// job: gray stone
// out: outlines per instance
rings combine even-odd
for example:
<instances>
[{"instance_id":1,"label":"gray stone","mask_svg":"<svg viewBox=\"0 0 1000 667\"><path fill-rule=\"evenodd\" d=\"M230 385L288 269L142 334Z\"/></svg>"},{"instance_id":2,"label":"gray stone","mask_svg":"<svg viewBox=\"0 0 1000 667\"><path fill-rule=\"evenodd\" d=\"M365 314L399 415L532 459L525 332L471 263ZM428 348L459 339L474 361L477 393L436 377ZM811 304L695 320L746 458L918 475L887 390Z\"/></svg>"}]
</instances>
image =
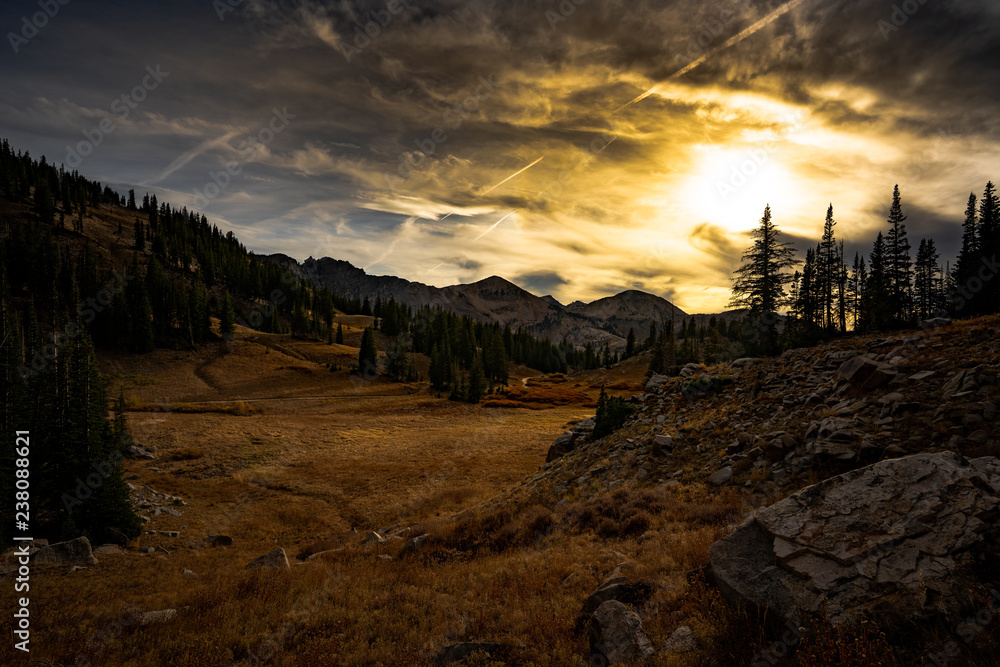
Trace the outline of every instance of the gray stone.
<instances>
[{"instance_id":1,"label":"gray stone","mask_svg":"<svg viewBox=\"0 0 1000 667\"><path fill-rule=\"evenodd\" d=\"M654 391L663 384L671 380L670 376L664 375L653 375L647 382L644 388L645 393L650 393Z\"/></svg>"},{"instance_id":2,"label":"gray stone","mask_svg":"<svg viewBox=\"0 0 1000 667\"><path fill-rule=\"evenodd\" d=\"M401 548L401 553L405 553L414 552L422 548L429 536L429 534L422 534L407 541Z\"/></svg>"},{"instance_id":3,"label":"gray stone","mask_svg":"<svg viewBox=\"0 0 1000 667\"><path fill-rule=\"evenodd\" d=\"M278 548L255 559L246 565L246 569L282 569L286 570L290 569L289 562L283 548Z\"/></svg>"},{"instance_id":4,"label":"gray stone","mask_svg":"<svg viewBox=\"0 0 1000 667\"><path fill-rule=\"evenodd\" d=\"M144 626L166 622L176 617L177 613L176 609L167 609L163 610L147 612L140 614L138 621L139 625Z\"/></svg>"},{"instance_id":5,"label":"gray stone","mask_svg":"<svg viewBox=\"0 0 1000 667\"><path fill-rule=\"evenodd\" d=\"M832 478L806 488L757 513L728 536L714 543L709 550L709 572L730 604L770 609L771 613L795 623L819 612L824 604L833 623L869 618L883 612L912 621L940 612L957 614L968 583L963 578L981 557L986 556L1000 537L1000 528L994 520L1000 504L1000 460L990 456L970 461L950 452L936 454L919 454L888 460Z\"/></svg>"},{"instance_id":6,"label":"gray stone","mask_svg":"<svg viewBox=\"0 0 1000 667\"><path fill-rule=\"evenodd\" d=\"M130 458L148 460L154 460L155 456L151 453L147 451L137 444L131 444L126 450L126 456Z\"/></svg>"},{"instance_id":7,"label":"gray stone","mask_svg":"<svg viewBox=\"0 0 1000 667\"><path fill-rule=\"evenodd\" d=\"M615 600L609 600L602 603L595 611L591 620L590 635L591 662L596 657L606 660L602 664L611 665L629 662L651 657L655 654L651 642L643 631L641 619L637 613L622 603Z\"/></svg>"},{"instance_id":8,"label":"gray stone","mask_svg":"<svg viewBox=\"0 0 1000 667\"><path fill-rule=\"evenodd\" d=\"M444 648L439 654L435 664L439 667L443 667L461 661L477 652L481 652L491 656L502 649L502 645L494 643L476 642L462 642Z\"/></svg>"},{"instance_id":9,"label":"gray stone","mask_svg":"<svg viewBox=\"0 0 1000 667\"><path fill-rule=\"evenodd\" d=\"M94 556L90 542L86 537L80 537L73 540L50 545L37 551L32 558L33 562L41 564L70 565L91 565L99 563Z\"/></svg>"},{"instance_id":10,"label":"gray stone","mask_svg":"<svg viewBox=\"0 0 1000 667\"><path fill-rule=\"evenodd\" d=\"M708 477L707 481L711 484L718 486L723 485L730 481L733 475L733 468L727 466Z\"/></svg>"},{"instance_id":11,"label":"gray stone","mask_svg":"<svg viewBox=\"0 0 1000 667\"><path fill-rule=\"evenodd\" d=\"M663 647L663 652L674 653L688 653L697 649L698 645L690 626L681 626L667 639Z\"/></svg>"},{"instance_id":12,"label":"gray stone","mask_svg":"<svg viewBox=\"0 0 1000 667\"><path fill-rule=\"evenodd\" d=\"M874 389L891 379L892 375L882 369L878 363L868 357L858 356L843 363L836 372L837 377L847 381L854 387L866 390Z\"/></svg>"}]
</instances>

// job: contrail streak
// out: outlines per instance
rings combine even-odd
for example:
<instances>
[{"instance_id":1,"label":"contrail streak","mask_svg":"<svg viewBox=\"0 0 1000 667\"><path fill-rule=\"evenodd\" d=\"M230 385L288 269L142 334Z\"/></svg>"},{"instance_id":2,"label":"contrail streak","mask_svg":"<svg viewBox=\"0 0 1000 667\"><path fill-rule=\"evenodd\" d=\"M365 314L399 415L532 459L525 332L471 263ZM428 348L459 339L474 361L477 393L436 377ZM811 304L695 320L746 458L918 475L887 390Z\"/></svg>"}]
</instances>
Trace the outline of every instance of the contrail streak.
<instances>
[{"instance_id":1,"label":"contrail streak","mask_svg":"<svg viewBox=\"0 0 1000 667\"><path fill-rule=\"evenodd\" d=\"M481 193L480 196L487 194L493 190L514 178L537 164L544 159L544 155L530 164L504 179L498 183Z\"/></svg>"},{"instance_id":2,"label":"contrail streak","mask_svg":"<svg viewBox=\"0 0 1000 667\"><path fill-rule=\"evenodd\" d=\"M474 242L479 240L489 233L501 223L505 220L512 215L517 212L517 208L516 210L512 211L503 217L487 229L474 239L473 243Z\"/></svg>"},{"instance_id":3,"label":"contrail streak","mask_svg":"<svg viewBox=\"0 0 1000 667\"><path fill-rule=\"evenodd\" d=\"M803 2L805 0L792 0L785 4L720 45L710 50L670 76L666 81L672 81L690 72L718 53L742 41L768 25ZM657 84L651 88L614 111L616 113L646 98L656 92L661 84Z\"/></svg>"}]
</instances>

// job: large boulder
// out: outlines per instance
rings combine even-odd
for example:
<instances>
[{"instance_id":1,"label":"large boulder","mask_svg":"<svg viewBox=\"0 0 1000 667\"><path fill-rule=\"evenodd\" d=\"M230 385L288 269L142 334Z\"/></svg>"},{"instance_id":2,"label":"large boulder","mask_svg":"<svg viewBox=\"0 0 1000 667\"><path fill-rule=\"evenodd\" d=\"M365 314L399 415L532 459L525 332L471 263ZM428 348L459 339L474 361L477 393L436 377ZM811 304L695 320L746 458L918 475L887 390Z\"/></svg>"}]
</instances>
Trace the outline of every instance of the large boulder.
<instances>
[{"instance_id":1,"label":"large boulder","mask_svg":"<svg viewBox=\"0 0 1000 667\"><path fill-rule=\"evenodd\" d=\"M567 430L556 439L550 447L547 453L546 463L553 461L572 451L574 443L579 434L571 430Z\"/></svg>"},{"instance_id":2,"label":"large boulder","mask_svg":"<svg viewBox=\"0 0 1000 667\"><path fill-rule=\"evenodd\" d=\"M919 454L885 461L820 482L756 513L730 535L714 543L709 550L709 572L730 604L767 610L795 623L819 612L824 604L832 622L851 621L883 612L908 620L926 619L939 611L956 612L962 602L963 576L996 554L1000 528L995 520L1000 502L1000 459L985 457L970 461L952 452Z\"/></svg>"},{"instance_id":3,"label":"large boulder","mask_svg":"<svg viewBox=\"0 0 1000 667\"><path fill-rule=\"evenodd\" d=\"M875 389L891 379L893 375L882 368L877 362L864 356L857 356L844 362L838 369L836 373L838 378L848 381L852 386L865 390Z\"/></svg>"},{"instance_id":4,"label":"large boulder","mask_svg":"<svg viewBox=\"0 0 1000 667\"><path fill-rule=\"evenodd\" d=\"M98 562L94 555L88 538L80 537L69 541L53 544L41 549L34 554L33 561L40 564L68 565L72 566L97 564Z\"/></svg>"},{"instance_id":5,"label":"large boulder","mask_svg":"<svg viewBox=\"0 0 1000 667\"><path fill-rule=\"evenodd\" d=\"M671 380L671 377L667 375L652 375L644 387L644 391L647 393L655 392L661 385Z\"/></svg>"},{"instance_id":6,"label":"large boulder","mask_svg":"<svg viewBox=\"0 0 1000 667\"><path fill-rule=\"evenodd\" d=\"M556 439L550 447L546 459L546 463L553 461L574 450L577 444L586 440L591 436L596 424L596 420L592 417L579 422L566 431Z\"/></svg>"},{"instance_id":7,"label":"large boulder","mask_svg":"<svg viewBox=\"0 0 1000 667\"><path fill-rule=\"evenodd\" d=\"M651 643L643 630L641 619L637 613L621 602L614 600L609 600L602 603L593 614L590 629L591 664L612 665L639 660L653 656L655 652ZM603 662L594 663L595 659L604 658Z\"/></svg>"}]
</instances>

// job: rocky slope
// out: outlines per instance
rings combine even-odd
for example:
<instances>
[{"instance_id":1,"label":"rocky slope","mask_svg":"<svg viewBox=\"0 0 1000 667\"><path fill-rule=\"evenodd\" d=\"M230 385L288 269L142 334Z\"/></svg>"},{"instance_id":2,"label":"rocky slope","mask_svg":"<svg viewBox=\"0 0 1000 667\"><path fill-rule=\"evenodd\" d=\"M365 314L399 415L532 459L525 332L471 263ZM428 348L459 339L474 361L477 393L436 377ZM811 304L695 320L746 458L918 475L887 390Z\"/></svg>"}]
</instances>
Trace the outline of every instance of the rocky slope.
<instances>
[{"instance_id":1,"label":"rocky slope","mask_svg":"<svg viewBox=\"0 0 1000 667\"><path fill-rule=\"evenodd\" d=\"M634 411L622 429L607 437L593 442L583 433L566 432L552 447L565 455L552 456L533 478L509 492L509 497L586 495L623 484L660 485L676 480L739 487L761 498L884 459L928 451L953 451L971 457L998 453L994 422L997 412L1000 347L992 333L997 317L887 336L849 337L824 346L791 350L773 359L744 359L711 367L688 365L677 378L654 376L643 393L630 397Z\"/></svg>"}]
</instances>

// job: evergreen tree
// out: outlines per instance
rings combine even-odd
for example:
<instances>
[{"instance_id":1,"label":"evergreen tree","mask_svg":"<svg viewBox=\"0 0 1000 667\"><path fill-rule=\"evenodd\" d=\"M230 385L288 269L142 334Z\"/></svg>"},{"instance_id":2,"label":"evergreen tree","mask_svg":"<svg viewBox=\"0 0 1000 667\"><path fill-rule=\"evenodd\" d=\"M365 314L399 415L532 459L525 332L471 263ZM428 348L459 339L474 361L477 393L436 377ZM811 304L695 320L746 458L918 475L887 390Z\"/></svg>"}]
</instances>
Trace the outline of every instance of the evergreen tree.
<instances>
[{"instance_id":1,"label":"evergreen tree","mask_svg":"<svg viewBox=\"0 0 1000 667\"><path fill-rule=\"evenodd\" d=\"M34 208L39 220L44 223L50 224L54 223L55 205L51 191L47 179L43 179L35 188L34 197Z\"/></svg>"},{"instance_id":2,"label":"evergreen tree","mask_svg":"<svg viewBox=\"0 0 1000 667\"><path fill-rule=\"evenodd\" d=\"M470 403L479 403L486 392L487 386L487 379L484 373L482 364L476 354L469 370L469 379L466 400Z\"/></svg>"},{"instance_id":3,"label":"evergreen tree","mask_svg":"<svg viewBox=\"0 0 1000 667\"><path fill-rule=\"evenodd\" d=\"M759 227L752 232L753 243L743 254L741 267L735 270L730 307L747 309L751 319L755 321L758 328L758 341L763 349L774 351L776 344L776 311L787 304L786 287L792 279L786 270L797 263L791 245L780 240L780 230L772 223L770 207L766 206Z\"/></svg>"},{"instance_id":4,"label":"evergreen tree","mask_svg":"<svg viewBox=\"0 0 1000 667\"><path fill-rule=\"evenodd\" d=\"M863 306L863 301L867 286L868 277L867 273L867 269L864 258L860 253L856 253L850 277L848 292L851 305L851 310L853 321L853 327L854 331L858 331L862 330L865 317L865 312Z\"/></svg>"},{"instance_id":5,"label":"evergreen tree","mask_svg":"<svg viewBox=\"0 0 1000 667\"><path fill-rule=\"evenodd\" d=\"M816 283L819 306L818 311L821 316L821 326L831 333L835 326L834 319L835 315L834 304L835 285L839 282L840 263L837 251L837 245L834 235L834 227L836 223L833 217L833 207L830 203L825 219L823 236L816 254Z\"/></svg>"},{"instance_id":6,"label":"evergreen tree","mask_svg":"<svg viewBox=\"0 0 1000 667\"><path fill-rule=\"evenodd\" d=\"M887 255L887 250L883 234L879 232L874 243L872 252L869 258L869 275L867 286L865 309L867 313L866 330L881 330L887 327L894 311L891 304L890 279Z\"/></svg>"},{"instance_id":7,"label":"evergreen tree","mask_svg":"<svg viewBox=\"0 0 1000 667\"><path fill-rule=\"evenodd\" d=\"M651 349L656 343L658 339L657 332L657 327L654 321L650 326L649 334L644 344L644 349Z\"/></svg>"},{"instance_id":8,"label":"evergreen tree","mask_svg":"<svg viewBox=\"0 0 1000 667\"><path fill-rule=\"evenodd\" d=\"M982 255L975 263L974 272L978 273L984 262L996 263L996 259L1000 252L1000 202L993 183L988 181L979 205L980 251ZM984 314L997 312L1000 308L1000 282L995 275L992 280L986 281L978 295L974 300L975 311Z\"/></svg>"},{"instance_id":9,"label":"evergreen tree","mask_svg":"<svg viewBox=\"0 0 1000 667\"><path fill-rule=\"evenodd\" d=\"M344 335L342 323L338 323L337 326L335 342L340 345L344 344Z\"/></svg>"},{"instance_id":10,"label":"evergreen tree","mask_svg":"<svg viewBox=\"0 0 1000 667\"><path fill-rule=\"evenodd\" d=\"M957 259L954 277L958 285L968 285L978 269L979 258L981 253L980 243L981 239L978 223L977 198L975 193L970 193L963 223L962 245Z\"/></svg>"},{"instance_id":11,"label":"evergreen tree","mask_svg":"<svg viewBox=\"0 0 1000 667\"><path fill-rule=\"evenodd\" d=\"M890 320L898 324L910 320L912 299L912 264L910 256L910 245L907 238L906 228L903 224L907 217L902 213L901 198L897 184L894 190L888 218L889 229L885 240L886 246L886 264L885 268L887 283L889 314Z\"/></svg>"},{"instance_id":12,"label":"evergreen tree","mask_svg":"<svg viewBox=\"0 0 1000 667\"><path fill-rule=\"evenodd\" d=\"M373 375L377 373L377 349L376 344L375 331L373 327L367 327L363 332L361 344L359 352L359 369L362 374L369 375Z\"/></svg>"},{"instance_id":13,"label":"evergreen tree","mask_svg":"<svg viewBox=\"0 0 1000 667\"><path fill-rule=\"evenodd\" d=\"M219 334L225 339L229 339L235 334L235 328L236 316L233 304L229 293L227 289L224 295L223 303L222 303L219 317L220 321L219 330Z\"/></svg>"},{"instance_id":14,"label":"evergreen tree","mask_svg":"<svg viewBox=\"0 0 1000 667\"><path fill-rule=\"evenodd\" d=\"M935 247L933 239L921 239L918 249L915 266L915 297L918 316L922 319L927 319L936 313L941 303L941 293L939 281L940 268L938 264L939 255Z\"/></svg>"},{"instance_id":15,"label":"evergreen tree","mask_svg":"<svg viewBox=\"0 0 1000 667\"><path fill-rule=\"evenodd\" d=\"M145 236L142 222L136 218L134 225L134 247L139 252L145 252Z\"/></svg>"},{"instance_id":16,"label":"evergreen tree","mask_svg":"<svg viewBox=\"0 0 1000 667\"><path fill-rule=\"evenodd\" d=\"M626 341L625 358L630 358L635 355L636 351L636 338L635 333L633 328L630 328L627 337Z\"/></svg>"},{"instance_id":17,"label":"evergreen tree","mask_svg":"<svg viewBox=\"0 0 1000 667\"><path fill-rule=\"evenodd\" d=\"M144 276L134 261L132 271L136 273L136 278L126 286L126 300L128 304L129 317L130 321L129 332L130 347L136 352L143 353L150 351L155 348L155 332L152 319L153 318L151 306L145 289Z\"/></svg>"}]
</instances>

